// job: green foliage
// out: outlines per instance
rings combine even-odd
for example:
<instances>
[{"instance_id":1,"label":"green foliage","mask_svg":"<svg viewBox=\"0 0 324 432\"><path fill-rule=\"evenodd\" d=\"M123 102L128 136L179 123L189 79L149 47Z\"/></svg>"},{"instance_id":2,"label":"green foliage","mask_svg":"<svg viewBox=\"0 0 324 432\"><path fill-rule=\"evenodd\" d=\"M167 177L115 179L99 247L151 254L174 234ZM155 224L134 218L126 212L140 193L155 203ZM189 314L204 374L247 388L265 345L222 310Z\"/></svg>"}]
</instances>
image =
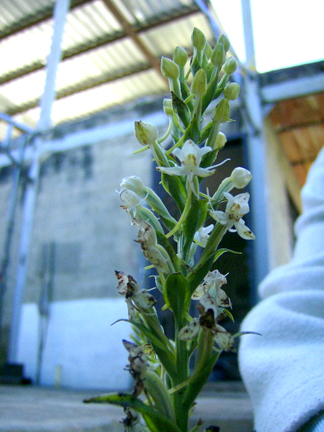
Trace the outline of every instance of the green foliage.
<instances>
[{"instance_id":1,"label":"green foliage","mask_svg":"<svg viewBox=\"0 0 324 432\"><path fill-rule=\"evenodd\" d=\"M245 187L251 178L250 173L241 168L221 183L212 197L201 190L201 178L213 175L219 151L224 147L227 138L220 131L220 125L229 121L230 101L239 95L239 86L228 81L238 65L233 58L226 58L230 43L223 35L213 49L199 29L194 29L192 34L193 54L190 60L185 48L176 47L172 59L162 58L161 69L169 84L171 99L164 99L163 108L170 122L166 133L159 139L156 126L143 122L135 122L135 134L144 151L150 150L161 174L161 184L175 204L173 213L158 195L135 176L124 178L121 184L123 206L138 229L138 239L144 255L156 271L155 280L157 289L162 293L164 300L163 310L169 309L173 315L175 324L173 341L165 335L154 306L154 293L141 290L132 276L118 272L118 292L126 298L129 314L128 322L134 327L134 342L122 341L128 352L128 369L134 379L134 389L132 394L119 393L100 396L85 402L108 403L132 409L140 413L146 426L128 426L127 431L148 430L152 432L188 432L188 421L195 401L209 377L222 350L231 350L233 337L218 323L225 316L234 319L228 308L232 304L221 287L227 279L213 268L217 260L224 252L234 252L219 247L224 236L233 226L243 238L254 239L253 235L241 219L248 211L248 194L242 194L232 197L229 192L234 188ZM193 300L197 302L199 317L190 315ZM164 143L169 137L173 140L171 148L166 149ZM194 369L189 368L190 357L195 354ZM219 210L220 203L228 201L224 212ZM216 100L215 107L212 111L209 105ZM214 218L214 223L210 225L210 218ZM205 117L210 118L205 126Z\"/></svg>"}]
</instances>

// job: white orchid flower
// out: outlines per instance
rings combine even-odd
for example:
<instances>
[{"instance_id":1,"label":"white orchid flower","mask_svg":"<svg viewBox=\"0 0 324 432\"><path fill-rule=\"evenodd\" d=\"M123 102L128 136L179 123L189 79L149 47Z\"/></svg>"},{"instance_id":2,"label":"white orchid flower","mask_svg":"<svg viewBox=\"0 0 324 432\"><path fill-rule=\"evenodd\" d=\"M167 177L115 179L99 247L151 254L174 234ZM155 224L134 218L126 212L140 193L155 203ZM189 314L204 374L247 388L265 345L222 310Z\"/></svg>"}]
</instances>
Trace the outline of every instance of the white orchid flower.
<instances>
[{"instance_id":1,"label":"white orchid flower","mask_svg":"<svg viewBox=\"0 0 324 432\"><path fill-rule=\"evenodd\" d=\"M194 238L198 244L204 247L206 246L209 236L210 233L213 229L214 228L214 224L211 224L206 227L202 227L195 233Z\"/></svg>"},{"instance_id":2,"label":"white orchid flower","mask_svg":"<svg viewBox=\"0 0 324 432\"><path fill-rule=\"evenodd\" d=\"M127 189L123 189L120 191L116 191L120 194L120 199L124 203L120 206L130 214L131 218L135 218L137 216L138 210L143 207L142 206L143 199L138 196L134 191Z\"/></svg>"},{"instance_id":3,"label":"white orchid flower","mask_svg":"<svg viewBox=\"0 0 324 432\"><path fill-rule=\"evenodd\" d=\"M137 242L139 242L141 246L143 254L156 268L156 269L167 273L170 269L169 264L171 264L171 261L167 252L162 246L157 243L157 238L155 229L148 223L142 220L138 219L133 219L133 223L139 228L138 234L138 238Z\"/></svg>"},{"instance_id":4,"label":"white orchid flower","mask_svg":"<svg viewBox=\"0 0 324 432\"><path fill-rule=\"evenodd\" d=\"M118 282L117 291L118 289L119 294L124 295L128 310L128 315L130 320L134 319L136 311L138 308L146 310L150 308L156 304L156 300L149 292L145 290L141 290L134 278L130 275L127 276L124 272L119 271L115 271Z\"/></svg>"},{"instance_id":5,"label":"white orchid flower","mask_svg":"<svg viewBox=\"0 0 324 432\"><path fill-rule=\"evenodd\" d=\"M180 330L178 335L179 339L185 341L190 340L196 337L201 329L211 332L214 340L219 347L221 349L225 351L231 351L234 344L234 340L233 336L217 323L218 311L217 305L213 297L208 294L204 294L200 301L199 306L200 318L193 318L193 320Z\"/></svg>"},{"instance_id":6,"label":"white orchid flower","mask_svg":"<svg viewBox=\"0 0 324 432\"><path fill-rule=\"evenodd\" d=\"M243 239L250 240L255 239L255 237L251 230L246 226L244 221L242 217L249 212L249 207L248 202L249 198L249 194L247 193L240 194L234 197L229 193L224 192L226 193L223 194L227 200L225 212L212 210L211 209L210 214L215 220L223 225L226 225L228 230L232 232L236 231ZM235 229L231 229L234 225Z\"/></svg>"},{"instance_id":7,"label":"white orchid flower","mask_svg":"<svg viewBox=\"0 0 324 432\"><path fill-rule=\"evenodd\" d=\"M225 292L221 287L228 282L225 276L221 274L218 270L213 270L215 271L208 272L203 282L196 289L193 293L191 299L196 300L200 299L207 293L213 297L216 301L217 305L220 307L232 307L231 301Z\"/></svg>"},{"instance_id":8,"label":"white orchid flower","mask_svg":"<svg viewBox=\"0 0 324 432\"><path fill-rule=\"evenodd\" d=\"M177 148L172 152L179 160L181 162L181 166L169 167L156 167L161 172L170 175L183 176L187 176L189 183L191 189L196 196L198 194L194 185L194 176L203 177L211 176L216 171L212 168L215 168L220 165L211 166L207 168L199 167L203 156L213 150L211 147L207 146L201 148L191 140L187 140L184 144L182 148Z\"/></svg>"}]
</instances>

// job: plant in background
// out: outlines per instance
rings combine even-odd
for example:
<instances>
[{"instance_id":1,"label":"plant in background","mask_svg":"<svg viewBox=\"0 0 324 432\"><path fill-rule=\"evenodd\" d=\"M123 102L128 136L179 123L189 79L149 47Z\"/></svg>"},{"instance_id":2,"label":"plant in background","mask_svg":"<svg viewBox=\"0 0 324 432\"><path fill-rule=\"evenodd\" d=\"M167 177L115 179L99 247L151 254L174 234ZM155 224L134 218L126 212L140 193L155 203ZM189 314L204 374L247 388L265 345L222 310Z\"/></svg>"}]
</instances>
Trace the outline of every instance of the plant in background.
<instances>
[{"instance_id":1,"label":"plant in background","mask_svg":"<svg viewBox=\"0 0 324 432\"><path fill-rule=\"evenodd\" d=\"M249 211L249 193L242 193L232 197L231 190L244 188L252 178L250 172L240 167L236 168L229 177L223 180L214 194L202 190L201 181L204 177L212 176L220 164L217 160L219 152L226 144L226 137L219 129L222 124L229 121L229 102L239 96L239 85L229 80L237 66L235 58L225 56L229 49L229 42L225 36L221 36L213 50L200 30L194 29L192 36L193 54L189 64L187 51L179 46L175 49L173 59L162 58L161 67L163 75L168 79L172 98L164 100L164 111L169 120L169 127L164 136L159 138L157 129L154 125L139 121L135 123L135 135L142 147L139 151L151 150L164 188L173 199L177 208L177 214L171 214L159 196L138 177L132 176L123 179L120 186L121 207L127 211L132 222L138 229L138 241L149 264L147 268L155 268L155 288L160 291L164 300L163 310L170 309L174 316L174 339L170 339L165 335L155 308L156 301L153 292L141 288L133 277L120 271L116 271L119 293L125 297L128 311L128 321L134 329L133 341L122 341L128 353L128 369L134 380L134 387L131 393L107 394L90 399L85 402L108 403L124 407L126 417L123 421L125 431L184 432L189 431L189 419L200 391L208 379L222 351L234 350L234 340L242 333L230 334L220 323L226 316L233 320L230 310L232 306L224 288L227 282L226 277L216 269L217 259L227 250L219 247L223 237L229 231L236 231L243 239L254 240L254 235L242 219ZM173 138L171 148L167 149L163 144L169 137ZM207 108L213 103L210 120L206 122ZM192 302L196 304L197 314L190 314ZM200 423L193 428L192 432L200 429Z\"/></svg>"}]
</instances>

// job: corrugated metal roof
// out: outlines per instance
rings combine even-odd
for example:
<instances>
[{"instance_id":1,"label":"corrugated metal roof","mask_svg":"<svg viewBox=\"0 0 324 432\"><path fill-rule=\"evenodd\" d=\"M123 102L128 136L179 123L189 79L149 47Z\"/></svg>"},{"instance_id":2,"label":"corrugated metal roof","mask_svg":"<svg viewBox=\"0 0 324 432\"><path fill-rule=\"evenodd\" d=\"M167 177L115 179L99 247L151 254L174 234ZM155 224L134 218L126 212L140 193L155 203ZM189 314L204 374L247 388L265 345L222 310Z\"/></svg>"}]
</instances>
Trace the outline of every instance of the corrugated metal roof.
<instances>
[{"instance_id":1,"label":"corrugated metal roof","mask_svg":"<svg viewBox=\"0 0 324 432\"><path fill-rule=\"evenodd\" d=\"M85 116L109 107L142 97L160 94L167 91L166 80L162 78L159 69L159 60L162 55L172 56L172 51L176 45L189 46L193 26L200 27L211 41L213 37L207 21L193 0L113 0L72 0L70 10L67 16L63 41L63 57L58 70L56 90L58 95L53 108L53 125ZM39 101L44 89L46 60L50 49L53 23L51 11L54 2L45 0L39 1L24 0L2 2L0 8L1 19L0 32L0 58L7 60L0 63L0 111L32 127L37 125L39 114ZM3 139L4 131L0 124L0 139Z\"/></svg>"}]
</instances>

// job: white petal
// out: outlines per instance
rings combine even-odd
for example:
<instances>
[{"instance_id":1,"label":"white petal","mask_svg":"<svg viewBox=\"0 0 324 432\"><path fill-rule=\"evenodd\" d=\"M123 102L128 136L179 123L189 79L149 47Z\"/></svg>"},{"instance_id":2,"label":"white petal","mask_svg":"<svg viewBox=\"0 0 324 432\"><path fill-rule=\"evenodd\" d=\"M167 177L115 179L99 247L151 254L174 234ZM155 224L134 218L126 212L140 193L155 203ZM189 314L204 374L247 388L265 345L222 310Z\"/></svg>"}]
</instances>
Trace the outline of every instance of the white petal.
<instances>
[{"instance_id":1,"label":"white petal","mask_svg":"<svg viewBox=\"0 0 324 432\"><path fill-rule=\"evenodd\" d=\"M215 170L210 170L206 168L202 168L198 167L194 170L194 174L200 177L207 177L213 175L215 172Z\"/></svg>"},{"instance_id":2,"label":"white petal","mask_svg":"<svg viewBox=\"0 0 324 432\"><path fill-rule=\"evenodd\" d=\"M184 160L191 155L193 155L196 159L199 158L199 151L200 149L198 145L196 144L191 140L187 140L184 144L182 148L182 152L184 157L183 161Z\"/></svg>"},{"instance_id":3,"label":"white petal","mask_svg":"<svg viewBox=\"0 0 324 432\"><path fill-rule=\"evenodd\" d=\"M126 300L126 301L128 312L128 314L129 320L133 320L135 318L136 310L134 306L132 305L131 300L131 299L130 299Z\"/></svg>"},{"instance_id":4,"label":"white petal","mask_svg":"<svg viewBox=\"0 0 324 432\"><path fill-rule=\"evenodd\" d=\"M119 271L115 271L115 274L117 278L118 282L117 291L118 289L119 294L124 295L126 295L127 289L128 279L127 275L123 272Z\"/></svg>"},{"instance_id":5,"label":"white petal","mask_svg":"<svg viewBox=\"0 0 324 432\"><path fill-rule=\"evenodd\" d=\"M249 204L248 206L249 194L247 193L239 194L233 198L229 193L224 193L224 195L227 199L228 194L231 197L226 207L226 212L229 214L233 215L233 217L237 220L241 218L241 217L249 212Z\"/></svg>"},{"instance_id":6,"label":"white petal","mask_svg":"<svg viewBox=\"0 0 324 432\"><path fill-rule=\"evenodd\" d=\"M205 311L205 314L208 310L212 310L214 314L214 319L216 319L218 315L218 306L215 300L210 294L206 293L201 297L201 298L199 303L202 305Z\"/></svg>"},{"instance_id":7,"label":"white petal","mask_svg":"<svg viewBox=\"0 0 324 432\"><path fill-rule=\"evenodd\" d=\"M178 148L176 148L173 152L174 156L176 156L182 163L184 159L184 157L185 157L183 152L182 149Z\"/></svg>"},{"instance_id":8,"label":"white petal","mask_svg":"<svg viewBox=\"0 0 324 432\"><path fill-rule=\"evenodd\" d=\"M230 299L225 292L225 291L220 288L218 288L217 291L217 302L220 307L232 307L232 304Z\"/></svg>"},{"instance_id":9,"label":"white petal","mask_svg":"<svg viewBox=\"0 0 324 432\"><path fill-rule=\"evenodd\" d=\"M208 146L206 146L199 149L199 155L200 159L206 154L210 152L211 150L212 152L212 148Z\"/></svg>"},{"instance_id":10,"label":"white petal","mask_svg":"<svg viewBox=\"0 0 324 432\"><path fill-rule=\"evenodd\" d=\"M248 240L252 240L256 238L255 237L251 230L246 226L244 221L245 220L241 219L239 221L234 223L236 229L241 238Z\"/></svg>"},{"instance_id":11,"label":"white petal","mask_svg":"<svg viewBox=\"0 0 324 432\"><path fill-rule=\"evenodd\" d=\"M142 290L134 297L134 302L140 307L144 309L148 309L153 306L156 302L156 300L153 295L152 295L146 291Z\"/></svg>"},{"instance_id":12,"label":"white petal","mask_svg":"<svg viewBox=\"0 0 324 432\"><path fill-rule=\"evenodd\" d=\"M196 336L198 335L200 327L199 320L198 318L194 318L192 322L191 322L180 330L178 336L180 340L186 341L192 339Z\"/></svg>"},{"instance_id":13,"label":"white petal","mask_svg":"<svg viewBox=\"0 0 324 432\"><path fill-rule=\"evenodd\" d=\"M204 284L206 285L206 289L208 289L212 287L214 287L217 289L221 287L223 285L227 283L227 280L225 276L221 274L218 270L216 270L208 272L204 280Z\"/></svg>"},{"instance_id":14,"label":"white petal","mask_svg":"<svg viewBox=\"0 0 324 432\"><path fill-rule=\"evenodd\" d=\"M214 220L215 219L218 222L222 224L222 225L226 225L227 224L229 220L228 216L225 212L219 211L210 211L210 214Z\"/></svg>"},{"instance_id":15,"label":"white petal","mask_svg":"<svg viewBox=\"0 0 324 432\"><path fill-rule=\"evenodd\" d=\"M206 292L205 288L203 284L200 284L193 293L191 297L191 299L196 300L201 299L201 298L205 293Z\"/></svg>"},{"instance_id":16,"label":"white petal","mask_svg":"<svg viewBox=\"0 0 324 432\"><path fill-rule=\"evenodd\" d=\"M204 247L206 246L209 237L209 233L213 230L214 226L214 224L210 224L209 226L205 227L201 227L195 234L194 239Z\"/></svg>"},{"instance_id":17,"label":"white petal","mask_svg":"<svg viewBox=\"0 0 324 432\"><path fill-rule=\"evenodd\" d=\"M212 331L213 337L218 346L225 351L229 351L233 350L234 340L231 334L227 332L224 328L219 325L216 325L215 329L212 329Z\"/></svg>"},{"instance_id":18,"label":"white petal","mask_svg":"<svg viewBox=\"0 0 324 432\"><path fill-rule=\"evenodd\" d=\"M157 167L156 169L161 172L170 175L174 175L181 176L186 174L186 173L183 167Z\"/></svg>"}]
</instances>

